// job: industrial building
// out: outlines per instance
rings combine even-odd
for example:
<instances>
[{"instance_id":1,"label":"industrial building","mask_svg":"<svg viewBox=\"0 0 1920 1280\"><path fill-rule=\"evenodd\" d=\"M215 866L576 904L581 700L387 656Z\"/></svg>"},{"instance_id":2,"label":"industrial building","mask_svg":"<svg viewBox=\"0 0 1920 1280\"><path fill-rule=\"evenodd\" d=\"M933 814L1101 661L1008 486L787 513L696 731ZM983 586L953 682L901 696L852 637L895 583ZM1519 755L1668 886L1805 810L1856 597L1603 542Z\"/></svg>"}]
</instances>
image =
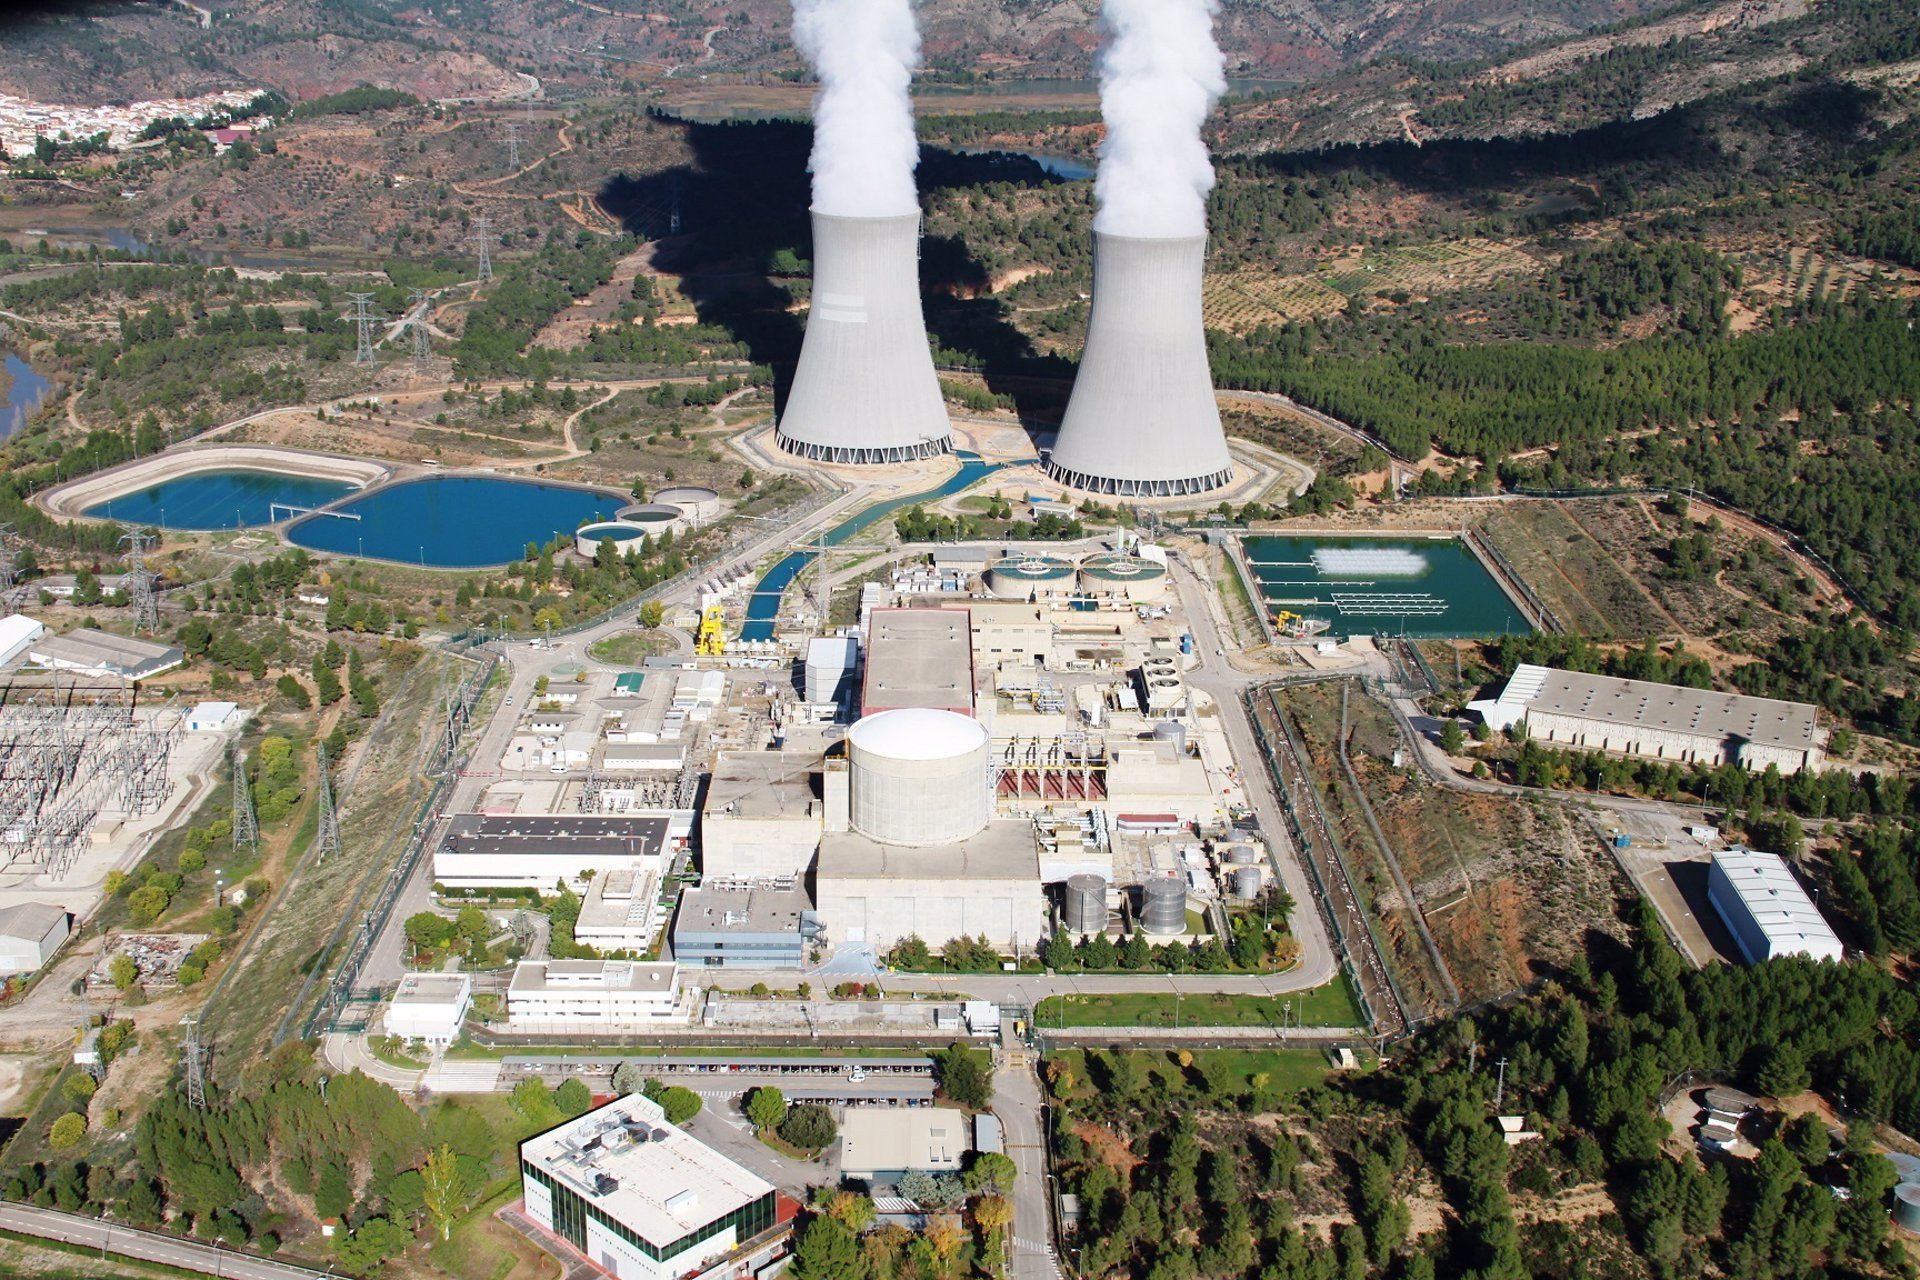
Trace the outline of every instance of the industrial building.
<instances>
[{"instance_id":1,"label":"industrial building","mask_svg":"<svg viewBox=\"0 0 1920 1280\"><path fill-rule=\"evenodd\" d=\"M797 969L803 966L809 942L821 933L821 924L803 885L796 880L714 881L683 892L672 933L674 958L680 965L756 969Z\"/></svg>"},{"instance_id":2,"label":"industrial building","mask_svg":"<svg viewBox=\"0 0 1920 1280\"><path fill-rule=\"evenodd\" d=\"M47 633L43 624L22 614L12 614L0 619L0 666L11 662Z\"/></svg>"},{"instance_id":3,"label":"industrial building","mask_svg":"<svg viewBox=\"0 0 1920 1280\"><path fill-rule=\"evenodd\" d=\"M803 875L811 864L823 830L823 810L814 788L814 774L820 763L817 756L795 753L761 752L721 752L713 766L701 822L701 870L708 880L742 880L792 878Z\"/></svg>"},{"instance_id":4,"label":"industrial building","mask_svg":"<svg viewBox=\"0 0 1920 1280\"><path fill-rule=\"evenodd\" d=\"M648 868L657 876L671 821L664 815L582 815L546 816L467 813L455 815L434 855L434 881L449 888L494 887L526 887L548 892L561 882L580 883L591 875Z\"/></svg>"},{"instance_id":5,"label":"industrial building","mask_svg":"<svg viewBox=\"0 0 1920 1280\"><path fill-rule=\"evenodd\" d=\"M469 974L411 972L402 976L386 1012L385 1025L388 1034L408 1040L419 1040L436 1049L443 1049L459 1037L463 1023L471 1007L472 979Z\"/></svg>"},{"instance_id":6,"label":"industrial building","mask_svg":"<svg viewBox=\"0 0 1920 1280\"><path fill-rule=\"evenodd\" d=\"M57 950L70 933L70 915L64 908L50 904L22 903L0 909L0 977L36 972Z\"/></svg>"},{"instance_id":7,"label":"industrial building","mask_svg":"<svg viewBox=\"0 0 1920 1280\"><path fill-rule=\"evenodd\" d=\"M1560 670L1532 664L1519 665L1497 698L1469 703L1496 732L1524 720L1531 738L1547 744L1709 766L1735 762L1757 772L1773 765L1785 774L1823 769L1826 732L1817 726L1815 708L1808 704Z\"/></svg>"},{"instance_id":8,"label":"industrial building","mask_svg":"<svg viewBox=\"0 0 1920 1280\"><path fill-rule=\"evenodd\" d=\"M1752 964L1791 954L1840 962L1845 948L1781 856L1742 848L1713 854L1707 882L1709 899L1734 936L1744 957Z\"/></svg>"},{"instance_id":9,"label":"industrial building","mask_svg":"<svg viewBox=\"0 0 1920 1280\"><path fill-rule=\"evenodd\" d=\"M665 1121L663 1109L637 1093L599 1108L522 1143L520 1153L526 1215L540 1227L567 1241L594 1268L623 1280L734 1280L775 1275L789 1252L794 1206L764 1180Z\"/></svg>"},{"instance_id":10,"label":"industrial building","mask_svg":"<svg viewBox=\"0 0 1920 1280\"><path fill-rule=\"evenodd\" d=\"M828 214L817 209L812 212L813 244L811 302L799 362L777 425L777 441L788 451L813 460L845 464L894 463L950 451L951 433L926 334L918 281L919 213L856 217Z\"/></svg>"},{"instance_id":11,"label":"industrial building","mask_svg":"<svg viewBox=\"0 0 1920 1280\"><path fill-rule=\"evenodd\" d=\"M1003 951L1033 950L1047 933L1047 912L1032 824L1026 820L994 821L975 835L954 843L916 849L884 844L858 832L829 833L822 842L815 879L820 914L834 943L867 943L883 953L907 936L918 936L935 947L959 936L983 938Z\"/></svg>"},{"instance_id":12,"label":"industrial building","mask_svg":"<svg viewBox=\"0 0 1920 1280\"><path fill-rule=\"evenodd\" d=\"M841 1177L892 1185L909 1173L958 1174L971 1147L969 1140L971 1127L965 1112L946 1107L915 1107L898 1108L850 1107L841 1123L839 1148Z\"/></svg>"},{"instance_id":13,"label":"industrial building","mask_svg":"<svg viewBox=\"0 0 1920 1280\"><path fill-rule=\"evenodd\" d=\"M977 834L993 816L988 732L976 719L951 711L909 707L866 715L851 728L846 739L850 786L850 819L853 829L881 843L922 847L953 843Z\"/></svg>"},{"instance_id":14,"label":"industrial building","mask_svg":"<svg viewBox=\"0 0 1920 1280\"><path fill-rule=\"evenodd\" d=\"M818 704L831 703L848 704L853 697L859 654L858 640L852 637L818 637L809 641L804 670L804 694L807 702Z\"/></svg>"},{"instance_id":15,"label":"industrial building","mask_svg":"<svg viewBox=\"0 0 1920 1280\"><path fill-rule=\"evenodd\" d=\"M584 897L574 929L575 941L603 952L643 952L649 949L663 922L658 874L652 869L640 868L608 871L593 878Z\"/></svg>"},{"instance_id":16,"label":"industrial building","mask_svg":"<svg viewBox=\"0 0 1920 1280\"><path fill-rule=\"evenodd\" d=\"M676 964L623 961L549 960L518 962L507 990L508 1027L514 1031L555 1034L594 1033L627 1029L645 1029L666 1022L689 1020L692 993L682 987Z\"/></svg>"},{"instance_id":17,"label":"industrial building","mask_svg":"<svg viewBox=\"0 0 1920 1280\"><path fill-rule=\"evenodd\" d=\"M64 635L40 637L27 647L28 660L50 670L63 670L85 675L136 681L152 677L181 665L185 659L184 651L177 647L111 634L90 628L81 628Z\"/></svg>"},{"instance_id":18,"label":"industrial building","mask_svg":"<svg viewBox=\"0 0 1920 1280\"><path fill-rule=\"evenodd\" d=\"M1147 238L1095 233L1092 301L1085 346L1057 440L1047 460L1047 474L1064 485L1093 493L1134 497L1172 497L1201 493L1227 484L1233 468L1212 386L1202 310L1202 288L1206 249L1205 237Z\"/></svg>"},{"instance_id":19,"label":"industrial building","mask_svg":"<svg viewBox=\"0 0 1920 1280\"><path fill-rule=\"evenodd\" d=\"M974 675L969 612L963 608L880 608L872 611L868 625L867 655L861 706L863 714L899 708L929 708L971 715L974 709Z\"/></svg>"}]
</instances>

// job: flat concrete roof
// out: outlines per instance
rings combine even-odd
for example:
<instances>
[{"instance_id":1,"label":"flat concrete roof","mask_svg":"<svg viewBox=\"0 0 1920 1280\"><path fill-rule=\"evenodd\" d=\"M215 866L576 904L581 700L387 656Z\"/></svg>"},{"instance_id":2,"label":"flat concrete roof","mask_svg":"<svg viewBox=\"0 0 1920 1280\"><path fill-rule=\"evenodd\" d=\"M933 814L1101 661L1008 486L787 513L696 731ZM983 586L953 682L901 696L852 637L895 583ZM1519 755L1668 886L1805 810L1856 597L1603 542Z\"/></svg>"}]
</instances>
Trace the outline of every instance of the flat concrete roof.
<instances>
[{"instance_id":1,"label":"flat concrete roof","mask_svg":"<svg viewBox=\"0 0 1920 1280\"><path fill-rule=\"evenodd\" d=\"M522 1143L521 1157L562 1180L600 1210L661 1250L723 1217L772 1194L774 1186L665 1121L663 1109L639 1094L632 1094Z\"/></svg>"},{"instance_id":2,"label":"flat concrete roof","mask_svg":"<svg viewBox=\"0 0 1920 1280\"><path fill-rule=\"evenodd\" d=\"M614 928L640 928L646 924L656 895L656 878L651 872L611 871L595 877L582 904L575 927L592 931Z\"/></svg>"},{"instance_id":3,"label":"flat concrete roof","mask_svg":"<svg viewBox=\"0 0 1920 1280\"><path fill-rule=\"evenodd\" d=\"M755 935L800 932L802 914L814 909L804 887L797 883L779 888L768 884L718 884L686 890L682 895L675 930L701 933Z\"/></svg>"},{"instance_id":4,"label":"flat concrete roof","mask_svg":"<svg viewBox=\"0 0 1920 1280\"><path fill-rule=\"evenodd\" d=\"M548 854L644 857L662 852L669 820L663 816L548 816L468 813L453 816L440 849L450 853L522 853L533 856Z\"/></svg>"},{"instance_id":5,"label":"flat concrete roof","mask_svg":"<svg viewBox=\"0 0 1920 1280\"><path fill-rule=\"evenodd\" d=\"M863 713L913 707L950 710L970 715L974 712L974 689L969 612L966 608L882 608L871 611L862 697Z\"/></svg>"},{"instance_id":6,"label":"flat concrete roof","mask_svg":"<svg viewBox=\"0 0 1920 1280\"><path fill-rule=\"evenodd\" d=\"M822 767L819 754L792 752L720 752L713 765L703 812L706 820L733 818L816 818L819 810L811 775Z\"/></svg>"},{"instance_id":7,"label":"flat concrete roof","mask_svg":"<svg viewBox=\"0 0 1920 1280\"><path fill-rule=\"evenodd\" d=\"M29 656L36 660L58 662L86 668L140 673L162 669L184 662L184 652L180 648L128 637L117 636L91 628L82 628L64 635L44 637L32 643Z\"/></svg>"},{"instance_id":8,"label":"flat concrete roof","mask_svg":"<svg viewBox=\"0 0 1920 1280\"><path fill-rule=\"evenodd\" d=\"M911 1107L907 1108L850 1108L841 1123L840 1152L842 1170L860 1173L903 1171L951 1172L959 1169L970 1146L971 1126L964 1112L945 1107Z\"/></svg>"},{"instance_id":9,"label":"flat concrete roof","mask_svg":"<svg viewBox=\"0 0 1920 1280\"><path fill-rule=\"evenodd\" d=\"M820 879L1038 880L1039 872L1038 850L1031 823L1025 819L992 821L978 834L958 843L920 847L905 847L883 844L856 832L825 834L819 850L816 875Z\"/></svg>"},{"instance_id":10,"label":"flat concrete roof","mask_svg":"<svg viewBox=\"0 0 1920 1280\"><path fill-rule=\"evenodd\" d=\"M1722 740L1734 738L1758 744L1804 749L1817 745L1815 708L1808 704L1575 672L1524 664L1516 669L1509 687L1538 688L1525 702L1527 712L1591 719L1619 725L1680 734L1706 736Z\"/></svg>"},{"instance_id":11,"label":"flat concrete roof","mask_svg":"<svg viewBox=\"0 0 1920 1280\"><path fill-rule=\"evenodd\" d=\"M437 1005L456 1004L467 996L471 988L471 978L468 974L412 972L403 975L393 997L393 1004L426 1004Z\"/></svg>"},{"instance_id":12,"label":"flat concrete roof","mask_svg":"<svg viewBox=\"0 0 1920 1280\"><path fill-rule=\"evenodd\" d=\"M673 988L677 966L669 962L646 963L625 961L571 960L521 961L516 965L510 984L510 991L525 993L606 990L665 993Z\"/></svg>"}]
</instances>

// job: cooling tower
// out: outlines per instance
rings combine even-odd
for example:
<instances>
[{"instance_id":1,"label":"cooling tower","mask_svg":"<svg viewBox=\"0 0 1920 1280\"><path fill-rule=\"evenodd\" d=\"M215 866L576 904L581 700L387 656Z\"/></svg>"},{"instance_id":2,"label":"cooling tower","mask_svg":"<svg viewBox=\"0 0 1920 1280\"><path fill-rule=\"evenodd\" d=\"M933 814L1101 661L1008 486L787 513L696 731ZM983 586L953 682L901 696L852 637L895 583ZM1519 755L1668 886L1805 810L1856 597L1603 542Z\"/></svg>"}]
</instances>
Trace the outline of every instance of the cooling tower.
<instances>
[{"instance_id":1,"label":"cooling tower","mask_svg":"<svg viewBox=\"0 0 1920 1280\"><path fill-rule=\"evenodd\" d=\"M813 211L813 292L800 360L778 427L778 439L785 450L818 461L859 464L888 463L940 454L951 450L950 428L928 345L918 286L918 213L880 217L849 217Z\"/></svg>"},{"instance_id":2,"label":"cooling tower","mask_svg":"<svg viewBox=\"0 0 1920 1280\"><path fill-rule=\"evenodd\" d=\"M1201 293L1206 243L1204 238L1142 238L1096 233L1092 306L1086 342L1072 394L1047 468L1051 476L1067 486L1100 494L1153 497L1190 495L1221 487L1231 476L1231 463L1212 386L1204 334Z\"/></svg>"}]
</instances>

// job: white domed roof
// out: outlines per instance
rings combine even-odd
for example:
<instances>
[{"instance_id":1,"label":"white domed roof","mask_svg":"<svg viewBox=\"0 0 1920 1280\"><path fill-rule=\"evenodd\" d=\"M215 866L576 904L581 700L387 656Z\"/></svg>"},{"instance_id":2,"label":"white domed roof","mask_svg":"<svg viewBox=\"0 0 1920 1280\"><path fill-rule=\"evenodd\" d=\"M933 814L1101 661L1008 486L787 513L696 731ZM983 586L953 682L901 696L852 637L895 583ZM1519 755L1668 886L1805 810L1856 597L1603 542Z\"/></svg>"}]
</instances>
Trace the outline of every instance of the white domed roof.
<instances>
[{"instance_id":1,"label":"white domed roof","mask_svg":"<svg viewBox=\"0 0 1920 1280\"><path fill-rule=\"evenodd\" d=\"M849 744L862 751L899 760L942 760L964 755L985 745L989 736L984 726L974 718L951 711L925 708L901 708L880 712L863 718L854 724L848 734Z\"/></svg>"}]
</instances>

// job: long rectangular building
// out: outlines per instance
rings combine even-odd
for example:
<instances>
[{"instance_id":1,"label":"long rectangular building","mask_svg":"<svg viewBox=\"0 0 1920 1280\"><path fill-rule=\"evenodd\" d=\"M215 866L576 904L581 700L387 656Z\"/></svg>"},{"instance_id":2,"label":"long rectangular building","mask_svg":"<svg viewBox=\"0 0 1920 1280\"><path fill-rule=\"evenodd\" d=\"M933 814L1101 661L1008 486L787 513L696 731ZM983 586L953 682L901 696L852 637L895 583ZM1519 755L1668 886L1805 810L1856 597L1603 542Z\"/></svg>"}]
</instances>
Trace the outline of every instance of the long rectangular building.
<instances>
[{"instance_id":1,"label":"long rectangular building","mask_svg":"<svg viewBox=\"0 0 1920 1280\"><path fill-rule=\"evenodd\" d=\"M484 887L527 887L549 892L561 881L573 882L614 871L649 871L658 876L670 821L666 815L582 815L534 816L471 813L455 815L434 855L434 882L453 888Z\"/></svg>"},{"instance_id":2,"label":"long rectangular building","mask_svg":"<svg viewBox=\"0 0 1920 1280\"><path fill-rule=\"evenodd\" d=\"M35 640L28 648L28 661L49 669L135 681L148 678L181 665L185 659L184 651L178 647L107 633L91 628L81 628L64 635L48 636Z\"/></svg>"},{"instance_id":3,"label":"long rectangular building","mask_svg":"<svg viewBox=\"0 0 1920 1280\"><path fill-rule=\"evenodd\" d=\"M507 991L508 1025L512 1030L531 1033L570 1034L636 1029L690 1019L692 1008L690 993L682 988L676 964L588 960L521 961L516 966Z\"/></svg>"},{"instance_id":4,"label":"long rectangular building","mask_svg":"<svg viewBox=\"0 0 1920 1280\"><path fill-rule=\"evenodd\" d=\"M974 715L974 678L969 610L962 608L879 608L871 611L862 696L862 714L909 707L949 710L966 715Z\"/></svg>"},{"instance_id":5,"label":"long rectangular building","mask_svg":"<svg viewBox=\"0 0 1920 1280\"><path fill-rule=\"evenodd\" d=\"M1809 704L1561 670L1522 663L1497 698L1469 703L1494 731L1524 721L1531 737L1546 744L1595 749L1623 755L1713 766L1734 762L1759 772L1771 765L1788 774L1823 769L1826 732L1817 726L1815 708Z\"/></svg>"},{"instance_id":6,"label":"long rectangular building","mask_svg":"<svg viewBox=\"0 0 1920 1280\"><path fill-rule=\"evenodd\" d=\"M1713 854L1708 877L1708 897L1733 934L1746 960L1756 964L1779 956L1796 955L1839 961L1844 957L1844 946L1783 859L1775 854L1744 849L1735 849Z\"/></svg>"},{"instance_id":7,"label":"long rectangular building","mask_svg":"<svg viewBox=\"0 0 1920 1280\"><path fill-rule=\"evenodd\" d=\"M662 1108L634 1093L524 1142L519 1150L527 1216L546 1231L562 1238L595 1269L623 1280L731 1280L774 1275L788 1255L793 1204L784 1200L770 1183L666 1121Z\"/></svg>"}]
</instances>

